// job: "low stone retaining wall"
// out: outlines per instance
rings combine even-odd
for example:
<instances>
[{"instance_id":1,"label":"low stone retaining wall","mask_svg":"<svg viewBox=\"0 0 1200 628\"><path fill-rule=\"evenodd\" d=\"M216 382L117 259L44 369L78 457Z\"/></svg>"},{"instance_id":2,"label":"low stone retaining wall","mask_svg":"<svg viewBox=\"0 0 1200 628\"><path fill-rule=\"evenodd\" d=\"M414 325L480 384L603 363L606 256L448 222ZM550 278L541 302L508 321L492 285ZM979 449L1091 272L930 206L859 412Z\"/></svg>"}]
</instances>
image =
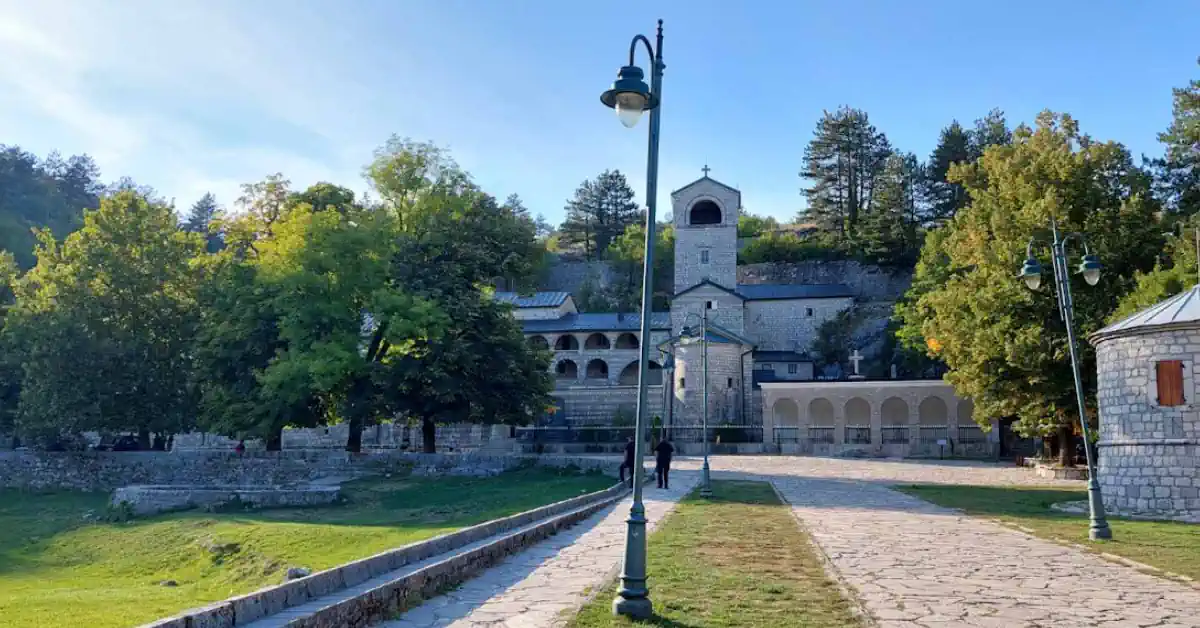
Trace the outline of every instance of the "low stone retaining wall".
<instances>
[{"instance_id":1,"label":"low stone retaining wall","mask_svg":"<svg viewBox=\"0 0 1200 628\"><path fill-rule=\"evenodd\" d=\"M315 486L271 488L185 486L149 486L142 485L118 488L114 492L110 503L114 508L126 503L133 514L141 516L194 508L209 508L231 506L240 504L257 508L268 508L327 505L337 503L341 497L340 487L336 486Z\"/></svg>"},{"instance_id":2,"label":"low stone retaining wall","mask_svg":"<svg viewBox=\"0 0 1200 628\"><path fill-rule=\"evenodd\" d=\"M279 452L251 451L243 453L208 451L172 452L67 452L0 451L0 488L106 491L133 485L272 487L303 486L325 477L348 479L387 473L401 473L489 475L526 465L561 467L574 466L584 470L599 470L615 477L619 462L571 457L492 455L480 453L448 454L420 454L392 451L355 454L342 451L299 450Z\"/></svg>"},{"instance_id":3,"label":"low stone retaining wall","mask_svg":"<svg viewBox=\"0 0 1200 628\"><path fill-rule=\"evenodd\" d=\"M310 616L296 618L280 625L329 628L366 625L389 617L434 595L445 587L457 584L508 555L579 521L622 498L628 490L622 483L605 490L562 501L539 508L391 550L289 582L230 599L147 624L142 628L231 628L244 625L384 575L408 565L446 553L478 541L542 521L536 528L502 538L467 553L451 557L364 593L325 607Z\"/></svg>"}]
</instances>

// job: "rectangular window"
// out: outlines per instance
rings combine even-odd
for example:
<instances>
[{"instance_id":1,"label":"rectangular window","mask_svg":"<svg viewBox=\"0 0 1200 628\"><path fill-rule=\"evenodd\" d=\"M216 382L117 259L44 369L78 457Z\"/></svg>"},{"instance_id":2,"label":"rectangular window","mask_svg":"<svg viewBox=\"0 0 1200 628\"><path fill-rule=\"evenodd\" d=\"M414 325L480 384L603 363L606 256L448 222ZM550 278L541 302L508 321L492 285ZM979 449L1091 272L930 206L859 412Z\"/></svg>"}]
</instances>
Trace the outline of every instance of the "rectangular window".
<instances>
[{"instance_id":1,"label":"rectangular window","mask_svg":"<svg viewBox=\"0 0 1200 628\"><path fill-rule=\"evenodd\" d=\"M759 365L759 370L772 371L773 371L773 365L769 363L762 363L760 364Z\"/></svg>"},{"instance_id":2,"label":"rectangular window","mask_svg":"<svg viewBox=\"0 0 1200 628\"><path fill-rule=\"evenodd\" d=\"M733 379L734 378L731 377L727 378L727 387L731 389L732 387L733 389Z\"/></svg>"},{"instance_id":3,"label":"rectangular window","mask_svg":"<svg viewBox=\"0 0 1200 628\"><path fill-rule=\"evenodd\" d=\"M1158 406L1180 406L1186 403L1183 392L1183 362L1177 360L1157 361L1156 369L1158 400Z\"/></svg>"},{"instance_id":4,"label":"rectangular window","mask_svg":"<svg viewBox=\"0 0 1200 628\"><path fill-rule=\"evenodd\" d=\"M685 386L685 379L684 377L680 377L679 382L679 388L684 390Z\"/></svg>"},{"instance_id":5,"label":"rectangular window","mask_svg":"<svg viewBox=\"0 0 1200 628\"><path fill-rule=\"evenodd\" d=\"M705 302L705 309L712 310L718 309L717 308L717 302L709 300Z\"/></svg>"},{"instance_id":6,"label":"rectangular window","mask_svg":"<svg viewBox=\"0 0 1200 628\"><path fill-rule=\"evenodd\" d=\"M709 250L700 250L700 262L703 264L709 264Z\"/></svg>"},{"instance_id":7,"label":"rectangular window","mask_svg":"<svg viewBox=\"0 0 1200 628\"><path fill-rule=\"evenodd\" d=\"M806 317L812 317L814 314L814 309L810 307L811 308L806 308L805 311Z\"/></svg>"},{"instance_id":8,"label":"rectangular window","mask_svg":"<svg viewBox=\"0 0 1200 628\"><path fill-rule=\"evenodd\" d=\"M788 373L793 375L798 373L798 365L796 364L788 364Z\"/></svg>"}]
</instances>

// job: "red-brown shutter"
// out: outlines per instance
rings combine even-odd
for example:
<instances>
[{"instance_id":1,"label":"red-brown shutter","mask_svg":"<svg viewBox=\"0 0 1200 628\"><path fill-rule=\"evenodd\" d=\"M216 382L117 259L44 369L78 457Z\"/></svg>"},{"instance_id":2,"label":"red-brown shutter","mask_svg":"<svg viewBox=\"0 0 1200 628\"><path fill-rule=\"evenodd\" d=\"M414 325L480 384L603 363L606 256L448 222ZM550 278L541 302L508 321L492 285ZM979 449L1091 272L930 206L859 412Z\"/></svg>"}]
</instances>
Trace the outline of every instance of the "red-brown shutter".
<instances>
[{"instance_id":1,"label":"red-brown shutter","mask_svg":"<svg viewBox=\"0 0 1200 628\"><path fill-rule=\"evenodd\" d=\"M1161 361L1156 364L1157 385L1158 393L1158 402L1160 406L1179 406L1185 403L1183 392L1183 362L1176 360Z\"/></svg>"}]
</instances>

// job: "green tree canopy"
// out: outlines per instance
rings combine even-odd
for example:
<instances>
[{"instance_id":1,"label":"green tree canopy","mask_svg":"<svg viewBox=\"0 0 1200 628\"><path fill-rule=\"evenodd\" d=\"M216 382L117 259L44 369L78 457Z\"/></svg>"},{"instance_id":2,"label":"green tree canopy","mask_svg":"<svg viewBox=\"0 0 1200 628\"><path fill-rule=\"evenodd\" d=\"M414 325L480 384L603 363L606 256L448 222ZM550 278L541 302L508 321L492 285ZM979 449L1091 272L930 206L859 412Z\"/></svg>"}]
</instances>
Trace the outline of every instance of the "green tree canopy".
<instances>
[{"instance_id":1,"label":"green tree canopy","mask_svg":"<svg viewBox=\"0 0 1200 628\"><path fill-rule=\"evenodd\" d=\"M46 444L64 440L86 430L137 432L148 448L150 433L174 434L190 427L194 415L194 395L189 383L189 349L197 320L193 303L194 275L191 264L201 245L197 236L179 230L173 210L128 190L103 198L98 209L85 213L83 227L58 244L47 230L40 231L36 266L12 284L15 301L4 319L3 341L6 351L20 357L21 375L17 424L22 433Z\"/></svg>"},{"instance_id":2,"label":"green tree canopy","mask_svg":"<svg viewBox=\"0 0 1200 628\"><path fill-rule=\"evenodd\" d=\"M960 395L974 399L978 421L1016 416L1018 431L1045 434L1072 421L1075 415L1073 385L1063 324L1059 317L1052 285L1033 293L1014 277L1024 258L1027 239L1055 218L1063 231L1082 231L1105 264L1105 278L1093 288L1074 280L1075 318L1081 337L1098 328L1116 307L1119 297L1132 287L1134 273L1151 269L1163 242L1146 174L1134 166L1127 150L1117 142L1100 143L1081 133L1071 117L1045 112L1038 116L1036 128L1018 127L1011 144L990 146L977 163L954 165L949 178L962 183L972 199L944 228L927 238L914 281L913 298L901 308L904 342L943 360L951 370L946 376ZM1081 347L1087 398L1095 392L1094 354L1085 342Z\"/></svg>"}]
</instances>

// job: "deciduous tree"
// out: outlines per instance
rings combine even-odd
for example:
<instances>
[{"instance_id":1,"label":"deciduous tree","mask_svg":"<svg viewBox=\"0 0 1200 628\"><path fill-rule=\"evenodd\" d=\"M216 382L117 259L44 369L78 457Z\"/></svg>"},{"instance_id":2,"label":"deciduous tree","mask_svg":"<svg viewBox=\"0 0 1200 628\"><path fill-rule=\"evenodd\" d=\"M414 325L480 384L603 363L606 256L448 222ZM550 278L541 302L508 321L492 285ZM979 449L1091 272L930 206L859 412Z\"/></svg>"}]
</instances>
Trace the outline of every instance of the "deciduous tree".
<instances>
[{"instance_id":1,"label":"deciduous tree","mask_svg":"<svg viewBox=\"0 0 1200 628\"><path fill-rule=\"evenodd\" d=\"M1127 150L1118 143L1100 143L1081 133L1071 117L1044 112L1038 118L1036 128L1018 127L1011 145L990 146L977 163L952 166L950 178L963 184L972 199L936 236L927 239L913 288L925 290L906 306L904 338L945 362L951 370L946 376L960 395L973 399L980 422L996 417L1017 417L1016 429L1027 434L1048 434L1072 423L1077 415L1065 333L1048 275L1042 292L1030 292L1014 275L1024 259L1027 239L1054 217L1063 231L1083 231L1106 265L1105 278L1094 288L1074 283L1075 319L1081 338L1098 328L1116 307L1119 297L1132 287L1134 271L1151 269L1163 242L1146 174L1134 166ZM1086 398L1094 398L1094 354L1086 342L1081 345Z\"/></svg>"}]
</instances>

